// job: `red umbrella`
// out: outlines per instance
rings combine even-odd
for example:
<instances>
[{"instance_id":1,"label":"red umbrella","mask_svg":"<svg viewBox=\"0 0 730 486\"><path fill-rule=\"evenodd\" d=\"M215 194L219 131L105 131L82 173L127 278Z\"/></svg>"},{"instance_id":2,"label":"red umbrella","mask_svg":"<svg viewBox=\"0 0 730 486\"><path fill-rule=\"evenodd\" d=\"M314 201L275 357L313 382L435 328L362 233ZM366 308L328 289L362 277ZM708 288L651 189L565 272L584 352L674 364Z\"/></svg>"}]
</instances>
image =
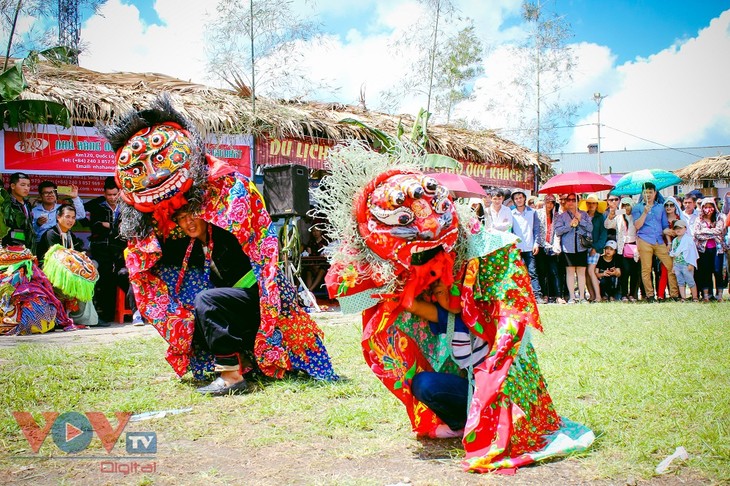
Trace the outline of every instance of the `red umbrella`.
<instances>
[{"instance_id":1,"label":"red umbrella","mask_svg":"<svg viewBox=\"0 0 730 486\"><path fill-rule=\"evenodd\" d=\"M471 197L485 197L487 194L483 187L476 181L469 177L447 172L427 174L437 180L443 186L450 190L455 197L462 197L466 198Z\"/></svg>"},{"instance_id":2,"label":"red umbrella","mask_svg":"<svg viewBox=\"0 0 730 486\"><path fill-rule=\"evenodd\" d=\"M553 177L545 183L538 192L543 194L550 193L571 193L596 192L613 188L614 184L600 174L586 171L579 171L560 174Z\"/></svg>"}]
</instances>

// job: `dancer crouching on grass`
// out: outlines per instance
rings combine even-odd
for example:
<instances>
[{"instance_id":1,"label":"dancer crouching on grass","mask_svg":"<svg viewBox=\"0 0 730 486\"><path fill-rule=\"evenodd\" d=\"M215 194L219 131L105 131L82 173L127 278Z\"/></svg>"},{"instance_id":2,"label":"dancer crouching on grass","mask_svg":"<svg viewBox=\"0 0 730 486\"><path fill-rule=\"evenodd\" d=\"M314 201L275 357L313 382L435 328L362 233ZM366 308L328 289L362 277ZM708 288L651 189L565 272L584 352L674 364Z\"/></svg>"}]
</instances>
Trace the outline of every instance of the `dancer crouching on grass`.
<instances>
[{"instance_id":1,"label":"dancer crouching on grass","mask_svg":"<svg viewBox=\"0 0 730 486\"><path fill-rule=\"evenodd\" d=\"M259 298L258 286L252 272L250 261L233 235L229 232L193 215L184 207L174 215L173 219L188 237L175 240L167 240L163 245L163 262L173 264L182 262L183 273L188 267L208 271L210 282L214 287L198 293L194 302L195 322L194 345L211 352L215 358L215 371L220 373L219 377L209 385L198 389L201 394L222 395L247 392L247 385L243 375L252 369L251 359L255 339L260 323Z\"/></svg>"}]
</instances>

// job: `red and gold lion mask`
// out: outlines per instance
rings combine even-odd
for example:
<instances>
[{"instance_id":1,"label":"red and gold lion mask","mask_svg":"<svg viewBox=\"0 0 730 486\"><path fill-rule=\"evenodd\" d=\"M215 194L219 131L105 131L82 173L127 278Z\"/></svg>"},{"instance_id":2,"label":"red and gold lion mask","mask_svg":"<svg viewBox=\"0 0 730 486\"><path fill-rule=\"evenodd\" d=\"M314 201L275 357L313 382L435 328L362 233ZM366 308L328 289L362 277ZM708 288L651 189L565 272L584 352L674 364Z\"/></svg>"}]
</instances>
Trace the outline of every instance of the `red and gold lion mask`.
<instances>
[{"instance_id":1,"label":"red and gold lion mask","mask_svg":"<svg viewBox=\"0 0 730 486\"><path fill-rule=\"evenodd\" d=\"M355 209L359 232L370 249L381 258L395 262L404 268L410 268L412 255L442 246L448 253L452 248L458 236L458 221L454 206L447 189L441 185L432 177L418 173L391 170L382 174L368 184L359 196Z\"/></svg>"},{"instance_id":2,"label":"red and gold lion mask","mask_svg":"<svg viewBox=\"0 0 730 486\"><path fill-rule=\"evenodd\" d=\"M189 133L176 123L167 121L141 130L134 134L116 153L117 162L116 181L121 190L121 196L126 203L143 212L153 212L157 205L187 191L193 182L189 172L193 145Z\"/></svg>"}]
</instances>

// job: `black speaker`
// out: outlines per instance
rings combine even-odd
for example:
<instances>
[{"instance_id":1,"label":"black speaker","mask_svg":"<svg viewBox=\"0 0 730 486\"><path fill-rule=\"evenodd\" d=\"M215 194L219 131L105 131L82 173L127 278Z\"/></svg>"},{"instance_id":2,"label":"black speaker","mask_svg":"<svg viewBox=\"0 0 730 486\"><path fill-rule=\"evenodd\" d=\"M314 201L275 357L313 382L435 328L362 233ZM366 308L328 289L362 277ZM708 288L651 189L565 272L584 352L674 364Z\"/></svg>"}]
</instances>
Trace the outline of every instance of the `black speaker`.
<instances>
[{"instance_id":1,"label":"black speaker","mask_svg":"<svg viewBox=\"0 0 730 486\"><path fill-rule=\"evenodd\" d=\"M294 216L305 216L309 208L309 171L307 167L300 165L289 164L266 167L263 169L264 189L263 194L268 212L273 217Z\"/></svg>"}]
</instances>

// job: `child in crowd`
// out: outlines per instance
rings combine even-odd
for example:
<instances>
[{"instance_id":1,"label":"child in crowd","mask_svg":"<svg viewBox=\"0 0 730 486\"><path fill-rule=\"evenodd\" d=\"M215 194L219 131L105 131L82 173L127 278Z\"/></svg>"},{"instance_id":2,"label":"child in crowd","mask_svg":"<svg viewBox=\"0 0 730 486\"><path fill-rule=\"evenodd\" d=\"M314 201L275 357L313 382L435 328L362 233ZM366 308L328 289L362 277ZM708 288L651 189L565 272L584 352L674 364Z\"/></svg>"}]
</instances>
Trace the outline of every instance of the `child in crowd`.
<instances>
[{"instance_id":1,"label":"child in crowd","mask_svg":"<svg viewBox=\"0 0 730 486\"><path fill-rule=\"evenodd\" d=\"M694 278L694 271L696 267L698 258L698 252L694 241L692 237L687 235L687 223L682 219L674 221L673 228L676 236L672 241L670 255L673 259L673 270L678 280L679 292L683 302L686 298L685 285L689 286L693 302L698 302L698 293Z\"/></svg>"},{"instance_id":2,"label":"child in crowd","mask_svg":"<svg viewBox=\"0 0 730 486\"><path fill-rule=\"evenodd\" d=\"M599 281L599 285L601 296L606 300L621 301L621 287L620 282L622 261L616 257L617 249L617 243L613 240L607 240L604 246L604 250L596 265L595 273Z\"/></svg>"}]
</instances>

